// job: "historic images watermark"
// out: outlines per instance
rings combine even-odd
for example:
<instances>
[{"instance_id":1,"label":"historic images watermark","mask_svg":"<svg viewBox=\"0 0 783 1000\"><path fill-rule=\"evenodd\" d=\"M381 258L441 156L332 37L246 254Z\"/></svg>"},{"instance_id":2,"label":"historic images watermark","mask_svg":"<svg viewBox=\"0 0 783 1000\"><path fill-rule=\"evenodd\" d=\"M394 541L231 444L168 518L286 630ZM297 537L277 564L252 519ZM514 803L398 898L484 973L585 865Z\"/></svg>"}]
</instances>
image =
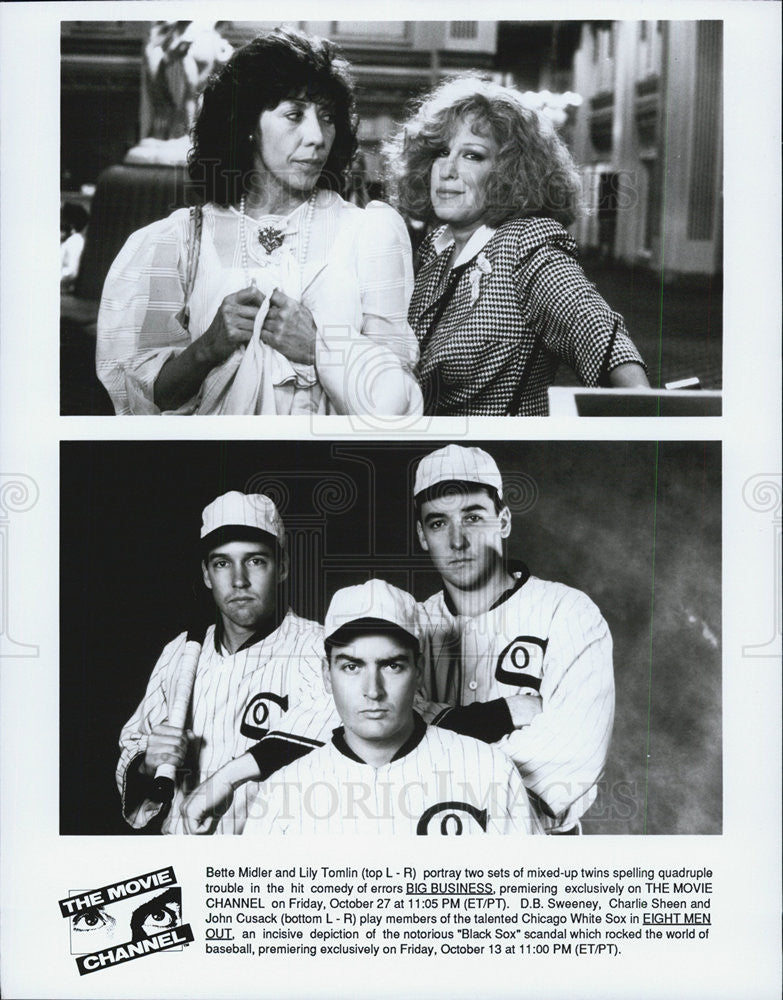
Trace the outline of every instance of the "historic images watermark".
<instances>
[{"instance_id":1,"label":"historic images watermark","mask_svg":"<svg viewBox=\"0 0 783 1000\"><path fill-rule=\"evenodd\" d=\"M59 901L61 915L69 920L71 953L76 955L76 963L80 976L114 966L161 951L180 948L194 940L190 924L182 924L182 905L181 892L173 868L169 866L87 891L76 892Z\"/></svg>"},{"instance_id":2,"label":"historic images watermark","mask_svg":"<svg viewBox=\"0 0 783 1000\"><path fill-rule=\"evenodd\" d=\"M764 514L771 514L773 540L771 565L766 568L773 570L767 579L771 583L772 603L772 635L766 642L743 645L742 650L743 657L779 657L781 652L781 638L783 634L783 613L781 609L781 589L783 585L781 573L781 541L783 537L783 477L778 473L757 474L747 480L743 488L743 501L750 510Z\"/></svg>"},{"instance_id":3,"label":"historic images watermark","mask_svg":"<svg viewBox=\"0 0 783 1000\"><path fill-rule=\"evenodd\" d=\"M39 488L34 479L26 474L14 473L0 473L0 658L9 657L38 657L39 647L34 644L19 641L11 635L11 629L9 603L10 581L12 574L10 559L10 542L9 537L11 515L26 512L35 506L39 498Z\"/></svg>"}]
</instances>

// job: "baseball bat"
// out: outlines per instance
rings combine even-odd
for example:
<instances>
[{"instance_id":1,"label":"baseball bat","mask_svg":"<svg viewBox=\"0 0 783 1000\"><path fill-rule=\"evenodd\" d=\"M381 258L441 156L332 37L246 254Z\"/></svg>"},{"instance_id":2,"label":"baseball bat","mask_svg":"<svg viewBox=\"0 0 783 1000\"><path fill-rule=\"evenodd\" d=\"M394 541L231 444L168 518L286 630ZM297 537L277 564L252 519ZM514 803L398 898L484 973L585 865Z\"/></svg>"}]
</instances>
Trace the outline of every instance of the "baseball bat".
<instances>
[{"instance_id":1,"label":"baseball bat","mask_svg":"<svg viewBox=\"0 0 783 1000\"><path fill-rule=\"evenodd\" d=\"M192 636L198 634L193 630L188 630L185 645L176 670L173 694L167 722L184 732L195 680L196 672L202 646L202 642ZM173 799L176 782L176 766L169 763L162 763L157 767L153 783L155 800L168 805Z\"/></svg>"}]
</instances>

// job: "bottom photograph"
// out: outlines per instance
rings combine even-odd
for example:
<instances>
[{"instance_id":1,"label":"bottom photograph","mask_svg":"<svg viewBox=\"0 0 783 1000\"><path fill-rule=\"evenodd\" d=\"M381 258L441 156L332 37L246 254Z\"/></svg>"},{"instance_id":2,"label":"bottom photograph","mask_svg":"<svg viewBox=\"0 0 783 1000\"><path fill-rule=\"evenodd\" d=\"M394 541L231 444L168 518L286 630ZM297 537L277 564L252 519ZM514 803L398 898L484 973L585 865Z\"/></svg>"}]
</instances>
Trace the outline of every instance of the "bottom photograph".
<instances>
[{"instance_id":1,"label":"bottom photograph","mask_svg":"<svg viewBox=\"0 0 783 1000\"><path fill-rule=\"evenodd\" d=\"M260 834L539 835L718 834L722 833L721 614L721 447L719 442L427 441L204 442L150 441L61 442L60 831L62 835Z\"/></svg>"}]
</instances>

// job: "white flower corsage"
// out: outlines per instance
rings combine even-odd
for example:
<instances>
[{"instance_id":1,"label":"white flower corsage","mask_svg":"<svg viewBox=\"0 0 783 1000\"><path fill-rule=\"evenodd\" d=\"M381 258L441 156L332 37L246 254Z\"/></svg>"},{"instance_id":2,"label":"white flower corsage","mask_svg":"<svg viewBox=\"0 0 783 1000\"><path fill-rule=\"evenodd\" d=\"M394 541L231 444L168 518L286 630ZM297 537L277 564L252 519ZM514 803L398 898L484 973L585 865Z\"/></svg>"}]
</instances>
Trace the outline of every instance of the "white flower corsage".
<instances>
[{"instance_id":1,"label":"white flower corsage","mask_svg":"<svg viewBox=\"0 0 783 1000\"><path fill-rule=\"evenodd\" d=\"M474 305L480 294L481 279L492 274L492 267L489 261L482 251L477 257L475 264L468 274L471 292L471 305Z\"/></svg>"}]
</instances>

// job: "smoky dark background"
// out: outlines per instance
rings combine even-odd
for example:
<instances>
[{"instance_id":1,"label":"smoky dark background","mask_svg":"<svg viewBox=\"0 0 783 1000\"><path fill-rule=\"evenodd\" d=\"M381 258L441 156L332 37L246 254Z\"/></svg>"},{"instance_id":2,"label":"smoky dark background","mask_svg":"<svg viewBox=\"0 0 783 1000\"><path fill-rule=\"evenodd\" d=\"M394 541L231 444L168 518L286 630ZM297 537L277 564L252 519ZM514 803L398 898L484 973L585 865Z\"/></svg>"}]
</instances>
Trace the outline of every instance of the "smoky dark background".
<instances>
[{"instance_id":1,"label":"smoky dark background","mask_svg":"<svg viewBox=\"0 0 783 1000\"><path fill-rule=\"evenodd\" d=\"M137 707L161 648L194 620L212 621L215 610L201 580L198 543L202 507L230 489L267 493L279 504L289 539L292 568L287 597L297 614L320 620L334 590L376 576L410 590L420 600L439 589L439 580L417 543L410 499L417 460L446 442L346 442L197 442L61 442L60 832L65 835L132 834L122 819L114 777L120 728ZM557 580L586 592L600 608L613 634L617 699L613 740L597 800L582 822L587 834L719 834L722 829L721 623L721 447L719 442L472 442L488 449L500 466L514 520L507 552L541 578Z\"/></svg>"}]
</instances>

